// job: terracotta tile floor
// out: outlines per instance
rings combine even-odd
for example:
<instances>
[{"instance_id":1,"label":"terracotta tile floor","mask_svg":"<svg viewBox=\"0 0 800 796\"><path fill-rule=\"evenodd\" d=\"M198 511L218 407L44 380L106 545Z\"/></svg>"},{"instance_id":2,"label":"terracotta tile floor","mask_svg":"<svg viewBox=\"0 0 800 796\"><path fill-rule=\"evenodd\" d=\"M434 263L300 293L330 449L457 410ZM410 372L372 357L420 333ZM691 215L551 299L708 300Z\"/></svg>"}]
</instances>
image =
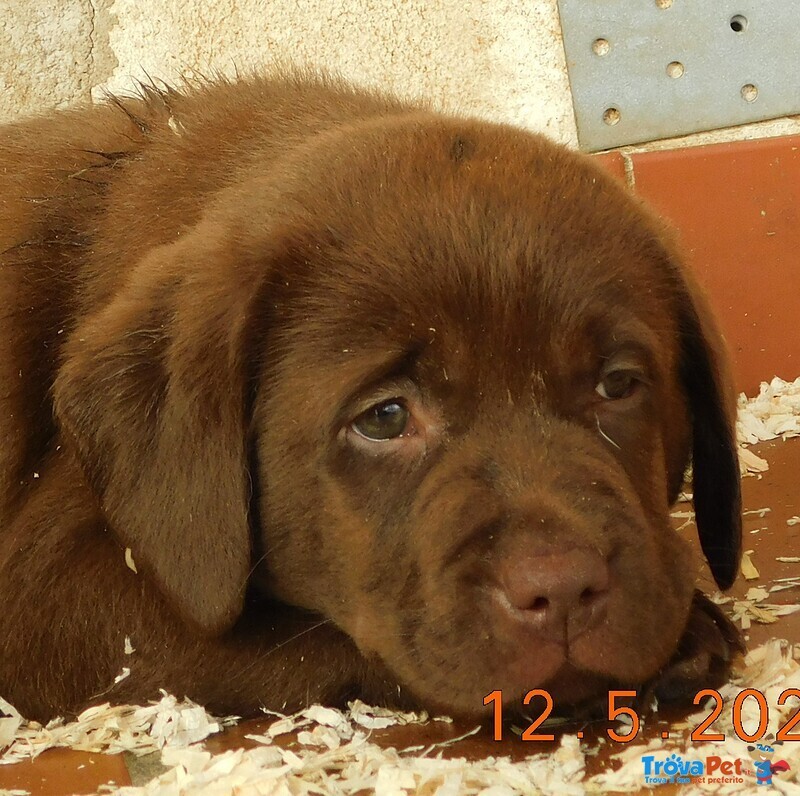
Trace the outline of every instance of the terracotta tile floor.
<instances>
[{"instance_id":1,"label":"terracotta tile floor","mask_svg":"<svg viewBox=\"0 0 800 796\"><path fill-rule=\"evenodd\" d=\"M753 449L769 462L770 468L760 480L751 476L743 480L745 510L772 509L762 518L755 514L745 515L745 548L754 550L753 560L762 575L758 581L738 581L732 593L742 596L752 586L778 578L800 574L800 564L781 563L774 560L778 556L800 555L800 525L787 526L787 518L800 515L800 439L760 444ZM142 783L158 769L157 759L141 760L127 767L125 758L54 750L32 762L0 767L0 789L24 789L35 795L94 793L99 785L114 782L120 785L135 782ZM380 745L401 747L430 743L454 737L472 728L467 724L446 725L438 723L429 727L397 727L377 732L372 736ZM492 741L489 728L483 732L452 747L448 754L473 758L503 755L521 758L533 751L531 745L511 737L501 742ZM751 645L757 645L774 636L800 641L800 614L794 614L773 625L754 625L749 633ZM209 740L206 746L214 752L253 744L242 737L246 733L260 733L268 722L256 721L245 723ZM619 749L611 744L607 751L591 761L591 773L601 770L610 754ZM796 602L800 597L791 591L778 593L774 602ZM645 738L655 736L668 725L650 723ZM547 747L537 744L534 751L543 751ZM692 534L692 528L686 528L682 533Z\"/></svg>"}]
</instances>

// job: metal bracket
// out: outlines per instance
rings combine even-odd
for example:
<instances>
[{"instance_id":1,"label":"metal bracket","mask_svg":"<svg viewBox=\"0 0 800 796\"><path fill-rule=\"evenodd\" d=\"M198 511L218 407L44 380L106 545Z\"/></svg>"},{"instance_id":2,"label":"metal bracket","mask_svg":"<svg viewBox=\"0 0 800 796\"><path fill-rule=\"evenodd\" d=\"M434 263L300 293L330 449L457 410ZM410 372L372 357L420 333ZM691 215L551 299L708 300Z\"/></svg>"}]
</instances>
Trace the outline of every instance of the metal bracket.
<instances>
[{"instance_id":1,"label":"metal bracket","mask_svg":"<svg viewBox=\"0 0 800 796\"><path fill-rule=\"evenodd\" d=\"M580 146L591 151L800 113L800 0L622 0L558 0Z\"/></svg>"}]
</instances>

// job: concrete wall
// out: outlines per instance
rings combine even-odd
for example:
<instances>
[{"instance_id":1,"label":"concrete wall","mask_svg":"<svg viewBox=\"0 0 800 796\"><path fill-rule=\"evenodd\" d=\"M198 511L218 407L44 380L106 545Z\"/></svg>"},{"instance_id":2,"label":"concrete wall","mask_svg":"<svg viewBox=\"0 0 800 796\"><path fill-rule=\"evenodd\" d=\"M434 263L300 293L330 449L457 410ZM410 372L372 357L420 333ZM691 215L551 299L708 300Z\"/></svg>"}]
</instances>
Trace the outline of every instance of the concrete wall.
<instances>
[{"instance_id":1,"label":"concrete wall","mask_svg":"<svg viewBox=\"0 0 800 796\"><path fill-rule=\"evenodd\" d=\"M442 106L523 125L575 146L577 139L555 0L0 0L0 120L99 96L101 87L123 90L144 73L169 80L192 68L203 72L263 69L276 62L292 62L329 67L360 83L382 86L405 96L427 96ZM763 123L705 136L691 136L670 145L800 132L797 119Z\"/></svg>"},{"instance_id":2,"label":"concrete wall","mask_svg":"<svg viewBox=\"0 0 800 796\"><path fill-rule=\"evenodd\" d=\"M188 68L232 70L267 67L277 61L321 65L336 70L357 82L383 86L407 96L427 96L446 106L510 121L549 133L560 141L575 142L575 129L555 0L281 0L0 0L0 119L89 97L101 85L120 91L130 85L131 76L151 75L171 79Z\"/></svg>"}]
</instances>

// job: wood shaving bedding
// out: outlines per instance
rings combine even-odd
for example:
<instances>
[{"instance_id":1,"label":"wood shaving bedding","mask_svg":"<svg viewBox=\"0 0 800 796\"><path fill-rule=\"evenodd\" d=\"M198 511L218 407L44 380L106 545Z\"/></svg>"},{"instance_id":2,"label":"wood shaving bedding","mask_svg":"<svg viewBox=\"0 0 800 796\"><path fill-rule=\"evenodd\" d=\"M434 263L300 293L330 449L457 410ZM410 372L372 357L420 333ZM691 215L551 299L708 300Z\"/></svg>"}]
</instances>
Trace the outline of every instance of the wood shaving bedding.
<instances>
[{"instance_id":1,"label":"wood shaving bedding","mask_svg":"<svg viewBox=\"0 0 800 796\"><path fill-rule=\"evenodd\" d=\"M43 726L37 722L28 722L7 702L0 698L0 710L7 718L0 718L0 764L8 764L35 758L45 750L56 747L64 747L81 751L112 754L126 752L142 755L157 751L165 746L182 747L198 742L236 722L236 717L217 719L212 717L202 708L187 700L180 701L163 691L162 699L147 706L111 706L107 703L91 707L82 712L75 721L67 723L60 717Z\"/></svg>"},{"instance_id":2,"label":"wood shaving bedding","mask_svg":"<svg viewBox=\"0 0 800 796\"><path fill-rule=\"evenodd\" d=\"M1 761L14 762L31 757L52 746L111 753L127 750L139 754L161 749L161 762L168 770L142 787L108 787L103 790L126 796L197 794L265 794L285 796L371 792L381 796L400 796L404 794L508 796L512 794L571 794L637 791L643 787L643 755L662 761L676 754L688 760L712 756L747 760L746 743L735 738L729 706L744 687L761 690L770 706L770 732L774 733L797 707L791 700L779 707L777 697L786 688L800 688L800 646L775 639L749 653L734 681L720 689L726 707L712 729L726 734L724 742L691 747L683 737L708 714L704 709L672 728L679 738L627 745L612 757L615 766L590 778L585 775L586 758L598 750L582 746L576 737L565 733L556 752L531 755L522 761L491 757L471 762L460 758L442 759L441 748L458 744L459 738L431 745L420 754L418 746L407 750L383 749L369 740L372 728L429 721L427 714L399 713L354 702L347 713L317 705L291 716L279 716L262 735L247 736L260 745L214 755L197 743L236 719L216 719L194 704L165 695L161 701L146 707L111 707L104 705L88 709L74 723L52 722L47 728L23 722L7 703L0 703L3 712L13 712L12 725L0 725L5 745L13 738ZM785 744L780 755L790 763L789 781L775 782L781 793L800 793L795 777L800 767L800 744ZM754 786L752 777L743 782L714 786L718 793L750 792ZM754 700L745 701L743 711L744 727L752 729L758 721ZM296 732L299 748L281 749L273 740L288 732ZM712 786L693 784L680 792L690 794L710 792ZM753 597L762 598L767 589L754 589Z\"/></svg>"},{"instance_id":3,"label":"wood shaving bedding","mask_svg":"<svg viewBox=\"0 0 800 796\"><path fill-rule=\"evenodd\" d=\"M769 383L761 382L759 396L748 399L744 393L739 395L736 427L739 446L740 469L743 474L756 474L766 471L769 465L765 460L743 446L774 439L800 436L800 377L791 383L775 376Z\"/></svg>"},{"instance_id":4,"label":"wood shaving bedding","mask_svg":"<svg viewBox=\"0 0 800 796\"><path fill-rule=\"evenodd\" d=\"M757 442L770 440L780 437L786 438L800 436L800 377L791 383L775 376L769 383L761 382L759 396L749 399L742 392L738 400L737 434L741 444L753 444Z\"/></svg>"},{"instance_id":5,"label":"wood shaving bedding","mask_svg":"<svg viewBox=\"0 0 800 796\"><path fill-rule=\"evenodd\" d=\"M800 589L800 575L793 577L775 579L769 587L753 587L749 589L743 599L739 599L717 593L710 596L713 601L719 605L730 605L729 612L732 620L740 625L743 630L749 629L752 623L771 624L777 622L780 617L789 615L800 611L800 603L778 604L767 602L773 594L792 589Z\"/></svg>"}]
</instances>

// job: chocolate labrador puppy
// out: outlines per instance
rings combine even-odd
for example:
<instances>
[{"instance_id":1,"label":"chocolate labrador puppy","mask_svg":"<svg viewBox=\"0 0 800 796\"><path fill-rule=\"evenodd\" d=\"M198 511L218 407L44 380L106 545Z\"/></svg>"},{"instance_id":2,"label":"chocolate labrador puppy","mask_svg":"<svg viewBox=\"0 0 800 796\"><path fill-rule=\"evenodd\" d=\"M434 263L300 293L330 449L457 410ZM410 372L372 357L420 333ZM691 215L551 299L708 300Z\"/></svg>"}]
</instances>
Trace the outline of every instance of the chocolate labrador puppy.
<instances>
[{"instance_id":1,"label":"chocolate labrador puppy","mask_svg":"<svg viewBox=\"0 0 800 796\"><path fill-rule=\"evenodd\" d=\"M158 90L4 127L0 140L0 693L30 718L45 719L101 699L143 701L164 688L219 711L242 714L360 697L397 705L420 705L465 716L484 714L483 696L498 688L512 707L534 686L548 689L559 706L593 700L613 687L690 689L719 678L737 641L723 617L695 592L696 573L686 543L671 529L669 515L691 458L700 541L719 587L731 586L740 554L740 504L732 390L719 332L661 226L625 189L586 158L520 129L442 114L323 79L295 75Z\"/></svg>"}]
</instances>

